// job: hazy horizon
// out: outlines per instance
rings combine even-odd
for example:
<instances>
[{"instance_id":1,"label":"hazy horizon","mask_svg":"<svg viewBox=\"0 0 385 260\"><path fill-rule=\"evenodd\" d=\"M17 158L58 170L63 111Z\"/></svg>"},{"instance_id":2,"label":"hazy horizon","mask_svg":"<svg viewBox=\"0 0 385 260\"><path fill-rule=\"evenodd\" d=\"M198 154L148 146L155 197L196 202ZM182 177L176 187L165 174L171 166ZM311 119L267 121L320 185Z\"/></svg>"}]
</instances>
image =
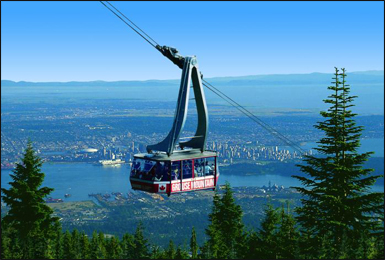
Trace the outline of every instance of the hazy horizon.
<instances>
[{"instance_id":1,"label":"hazy horizon","mask_svg":"<svg viewBox=\"0 0 385 260\"><path fill-rule=\"evenodd\" d=\"M40 81L19 80L7 79L3 78L0 80L8 81L12 81L16 83L22 82L41 83L60 83L83 82L95 82L100 81L105 82L109 82L132 81L169 81L180 80L180 78L160 79L153 78L145 79L123 79L109 80L99 79L80 81L75 80L65 81L53 80L55 81L44 81L38 80ZM238 78L258 76L292 75L298 75L321 74L329 74L331 75L335 72L331 70L331 72L330 73L326 72L319 72L299 73L301 72L295 73L282 73L260 74L250 74L246 75L234 76L228 75L230 76L210 77L205 77L205 79L209 79L230 78ZM347 71L347 74L356 73L384 73L384 70L362 70L358 71Z\"/></svg>"}]
</instances>

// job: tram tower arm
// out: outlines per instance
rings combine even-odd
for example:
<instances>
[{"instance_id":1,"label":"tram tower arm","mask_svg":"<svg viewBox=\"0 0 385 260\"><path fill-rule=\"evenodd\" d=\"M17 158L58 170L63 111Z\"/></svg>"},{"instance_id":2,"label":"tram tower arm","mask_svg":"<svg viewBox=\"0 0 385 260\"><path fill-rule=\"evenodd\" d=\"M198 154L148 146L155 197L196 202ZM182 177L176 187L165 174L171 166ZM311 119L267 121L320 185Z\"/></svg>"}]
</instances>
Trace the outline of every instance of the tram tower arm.
<instances>
[{"instance_id":1,"label":"tram tower arm","mask_svg":"<svg viewBox=\"0 0 385 260\"><path fill-rule=\"evenodd\" d=\"M164 46L157 45L156 48L157 49L166 57L169 59L176 65L181 69L183 69L183 67L185 59L184 57L178 54L178 50L177 49L172 47Z\"/></svg>"}]
</instances>

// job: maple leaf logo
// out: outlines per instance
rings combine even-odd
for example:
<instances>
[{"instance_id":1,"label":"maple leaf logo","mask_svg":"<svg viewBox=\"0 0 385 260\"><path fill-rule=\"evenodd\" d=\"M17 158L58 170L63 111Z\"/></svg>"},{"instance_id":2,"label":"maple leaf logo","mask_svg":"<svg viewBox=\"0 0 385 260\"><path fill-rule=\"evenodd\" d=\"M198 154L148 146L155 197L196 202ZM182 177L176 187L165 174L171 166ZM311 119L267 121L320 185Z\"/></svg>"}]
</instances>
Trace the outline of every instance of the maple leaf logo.
<instances>
[{"instance_id":1,"label":"maple leaf logo","mask_svg":"<svg viewBox=\"0 0 385 260\"><path fill-rule=\"evenodd\" d=\"M159 189L162 191L166 190L164 189L166 188L162 185Z\"/></svg>"}]
</instances>

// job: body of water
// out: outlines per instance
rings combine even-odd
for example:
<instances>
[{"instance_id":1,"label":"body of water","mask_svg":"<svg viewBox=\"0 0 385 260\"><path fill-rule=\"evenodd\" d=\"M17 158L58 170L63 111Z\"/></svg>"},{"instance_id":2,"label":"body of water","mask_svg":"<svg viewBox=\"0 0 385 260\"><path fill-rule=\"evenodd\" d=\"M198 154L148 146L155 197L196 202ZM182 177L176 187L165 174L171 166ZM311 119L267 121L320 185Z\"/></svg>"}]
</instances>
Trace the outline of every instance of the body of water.
<instances>
[{"instance_id":1,"label":"body of water","mask_svg":"<svg viewBox=\"0 0 385 260\"><path fill-rule=\"evenodd\" d=\"M50 194L54 198L60 198L66 201L80 201L92 199L87 194L96 193L103 193L119 192L126 193L132 190L129 180L129 173L130 169L129 165L121 165L117 167L109 166L100 166L87 163L44 163L41 170L46 174L43 185L56 189ZM222 174L219 179L219 186L228 181L232 187L247 186L253 186L260 187L264 185L268 186L269 180L273 184L282 185L285 187L296 186L300 185L299 181L293 178L284 176L276 175L238 176L240 175L224 175ZM9 184L12 180L10 176L11 170L1 170L1 188L9 188ZM379 191L383 191L384 187L380 185L375 185L373 190ZM64 195L68 193L72 196L65 199Z\"/></svg>"},{"instance_id":2,"label":"body of water","mask_svg":"<svg viewBox=\"0 0 385 260\"><path fill-rule=\"evenodd\" d=\"M100 166L87 163L43 163L42 170L45 174L45 179L42 185L54 188L55 190L50 194L54 198L60 198L66 201L76 201L89 200L90 198L87 194L96 193L127 192L132 189L129 180L129 173L130 169L129 165L121 165L117 167L109 166ZM10 177L11 170L1 170L1 187L9 187L8 183L13 180ZM63 198L66 193L71 194L71 197Z\"/></svg>"}]
</instances>

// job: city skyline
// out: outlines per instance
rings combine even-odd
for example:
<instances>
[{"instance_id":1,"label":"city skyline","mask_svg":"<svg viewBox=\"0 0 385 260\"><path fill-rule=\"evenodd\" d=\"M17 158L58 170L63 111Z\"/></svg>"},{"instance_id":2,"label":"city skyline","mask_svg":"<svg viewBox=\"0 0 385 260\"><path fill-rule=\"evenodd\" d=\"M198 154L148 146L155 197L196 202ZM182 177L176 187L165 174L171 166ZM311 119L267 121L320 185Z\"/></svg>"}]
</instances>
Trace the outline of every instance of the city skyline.
<instances>
[{"instance_id":1,"label":"city skyline","mask_svg":"<svg viewBox=\"0 0 385 260\"><path fill-rule=\"evenodd\" d=\"M239 2L224 2L220 4L213 2L153 2L149 3L133 2L110 2L162 45L176 46L182 55L196 55L205 78L216 77L275 74L302 74L315 72L328 73L334 66L347 68L352 71L383 70L384 42L384 2ZM103 6L97 2L2 2L2 52L2 79L18 81L48 82L85 81L103 80L107 81L165 79L180 79L180 71ZM184 10L192 10L185 14Z\"/></svg>"}]
</instances>

